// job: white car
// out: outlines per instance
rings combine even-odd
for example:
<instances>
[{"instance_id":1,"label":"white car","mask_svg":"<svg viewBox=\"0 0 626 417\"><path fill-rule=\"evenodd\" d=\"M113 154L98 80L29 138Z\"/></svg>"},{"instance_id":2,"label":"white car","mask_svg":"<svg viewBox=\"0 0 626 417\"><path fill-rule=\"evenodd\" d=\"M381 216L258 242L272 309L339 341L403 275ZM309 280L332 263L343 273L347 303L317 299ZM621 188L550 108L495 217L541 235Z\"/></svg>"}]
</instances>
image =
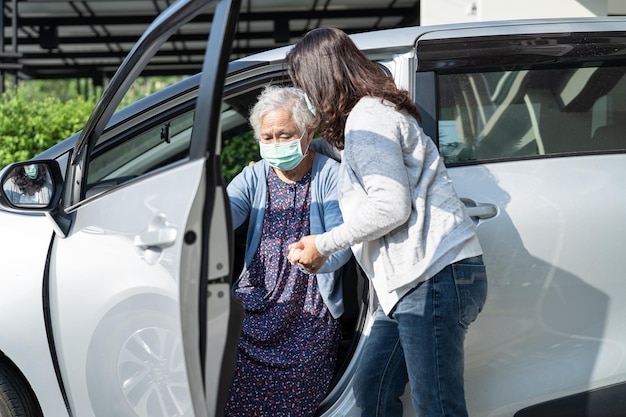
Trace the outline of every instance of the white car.
<instances>
[{"instance_id":1,"label":"white car","mask_svg":"<svg viewBox=\"0 0 626 417\"><path fill-rule=\"evenodd\" d=\"M289 84L284 59L288 46L227 63L240 2L221 0L208 5L214 17L203 72L114 113L126 90L165 38L200 12L206 0L175 2L148 30L119 69L83 130L32 160L7 167L1 174L0 209L0 416L221 416L234 360L242 311L230 296L230 284L241 262L221 173L220 152L222 145L249 132L246 112L267 83ZM626 233L626 122L626 18L596 18L482 23L407 28L354 35L357 45L413 96L419 106L425 131L437 142L457 190L478 225L488 271L489 293L486 306L466 338L466 396L471 417L605 417L626 415L626 281L620 271ZM352 378L368 333L376 301L358 267L349 263L344 282L347 310L342 319L346 331L332 389L316 414L320 416L359 416L352 393ZM50 192L44 200L20 202L12 191L11 174L33 164L49 171ZM406 417L414 414L409 401L404 401Z\"/></svg>"}]
</instances>

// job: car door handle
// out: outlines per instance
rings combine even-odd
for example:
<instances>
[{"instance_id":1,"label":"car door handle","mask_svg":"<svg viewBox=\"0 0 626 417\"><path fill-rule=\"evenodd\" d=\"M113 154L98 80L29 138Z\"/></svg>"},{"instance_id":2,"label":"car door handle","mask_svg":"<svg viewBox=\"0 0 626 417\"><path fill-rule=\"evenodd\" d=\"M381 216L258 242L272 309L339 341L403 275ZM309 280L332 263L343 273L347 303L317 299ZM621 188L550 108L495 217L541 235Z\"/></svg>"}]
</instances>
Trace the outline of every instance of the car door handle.
<instances>
[{"instance_id":1,"label":"car door handle","mask_svg":"<svg viewBox=\"0 0 626 417\"><path fill-rule=\"evenodd\" d=\"M177 229L167 222L165 215L161 213L154 217L146 230L135 236L134 241L135 246L143 250L153 248L165 248L171 246L175 243L177 235Z\"/></svg>"},{"instance_id":2,"label":"car door handle","mask_svg":"<svg viewBox=\"0 0 626 417\"><path fill-rule=\"evenodd\" d=\"M485 219L493 217L497 214L497 207L491 204L486 204L482 205L478 205L473 207L466 207L466 211L467 211L470 217L476 217L480 219Z\"/></svg>"},{"instance_id":3,"label":"car door handle","mask_svg":"<svg viewBox=\"0 0 626 417\"><path fill-rule=\"evenodd\" d=\"M466 207L466 211L470 217L481 219L486 219L494 217L498 213L498 209L496 205L488 203L477 203L470 199L465 198L461 198Z\"/></svg>"}]
</instances>

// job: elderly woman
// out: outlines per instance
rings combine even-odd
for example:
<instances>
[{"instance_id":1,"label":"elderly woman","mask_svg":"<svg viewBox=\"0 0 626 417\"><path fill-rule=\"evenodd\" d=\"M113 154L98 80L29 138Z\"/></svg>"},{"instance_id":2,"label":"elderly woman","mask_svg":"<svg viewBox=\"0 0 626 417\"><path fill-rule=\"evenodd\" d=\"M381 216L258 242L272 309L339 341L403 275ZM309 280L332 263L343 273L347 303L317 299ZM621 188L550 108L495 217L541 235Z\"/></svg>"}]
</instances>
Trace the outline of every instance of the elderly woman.
<instances>
[{"instance_id":1,"label":"elderly woman","mask_svg":"<svg viewBox=\"0 0 626 417\"><path fill-rule=\"evenodd\" d=\"M336 194L337 162L309 149L314 133L314 116L308 108L302 89L269 86L261 94L251 112L250 121L259 144L262 160L245 168L228 186L234 228L249 220L244 269L233 287L234 296L243 302L245 309L244 323L238 350L237 368L229 394L226 416L311 416L326 394L333 376L340 333L338 317L343 313L342 288L338 271L350 256L349 248L331 255L323 267L313 274L287 262L288 245L309 234L323 233L340 224L342 220Z\"/></svg>"}]
</instances>

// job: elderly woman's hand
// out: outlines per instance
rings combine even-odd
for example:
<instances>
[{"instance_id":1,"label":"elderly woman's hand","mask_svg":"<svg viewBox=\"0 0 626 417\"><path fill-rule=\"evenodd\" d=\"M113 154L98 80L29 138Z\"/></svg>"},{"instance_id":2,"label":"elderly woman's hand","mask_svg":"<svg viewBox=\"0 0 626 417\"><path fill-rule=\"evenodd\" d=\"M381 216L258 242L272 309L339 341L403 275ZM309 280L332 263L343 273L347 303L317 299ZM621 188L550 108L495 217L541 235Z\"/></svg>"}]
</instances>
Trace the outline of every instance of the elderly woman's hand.
<instances>
[{"instance_id":1,"label":"elderly woman's hand","mask_svg":"<svg viewBox=\"0 0 626 417\"><path fill-rule=\"evenodd\" d=\"M312 274L316 273L324 264L329 257L321 255L316 247L315 240L316 235L310 235L304 237L297 242L288 246L289 250L288 259L292 265L299 264L303 269Z\"/></svg>"}]
</instances>

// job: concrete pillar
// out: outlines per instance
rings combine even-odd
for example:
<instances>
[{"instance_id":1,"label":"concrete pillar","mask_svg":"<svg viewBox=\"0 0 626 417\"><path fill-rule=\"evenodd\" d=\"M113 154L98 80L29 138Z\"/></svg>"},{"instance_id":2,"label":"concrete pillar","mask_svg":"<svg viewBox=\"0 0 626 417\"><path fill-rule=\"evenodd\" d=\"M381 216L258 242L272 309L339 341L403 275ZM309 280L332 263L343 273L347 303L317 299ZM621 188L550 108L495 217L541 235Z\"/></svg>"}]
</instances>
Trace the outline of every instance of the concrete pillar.
<instances>
[{"instance_id":1,"label":"concrete pillar","mask_svg":"<svg viewBox=\"0 0 626 417\"><path fill-rule=\"evenodd\" d=\"M478 21L518 19L539 18L595 16L605 16L611 14L626 14L626 0L493 0L421 0L421 24L426 25Z\"/></svg>"},{"instance_id":2,"label":"concrete pillar","mask_svg":"<svg viewBox=\"0 0 626 417\"><path fill-rule=\"evenodd\" d=\"M611 15L626 15L626 0L608 0L608 14Z\"/></svg>"},{"instance_id":3,"label":"concrete pillar","mask_svg":"<svg viewBox=\"0 0 626 417\"><path fill-rule=\"evenodd\" d=\"M477 6L477 20L481 21L507 19L523 19L530 18L600 16L607 16L608 0L526 0L522 1L514 0L476 0Z\"/></svg>"}]
</instances>

